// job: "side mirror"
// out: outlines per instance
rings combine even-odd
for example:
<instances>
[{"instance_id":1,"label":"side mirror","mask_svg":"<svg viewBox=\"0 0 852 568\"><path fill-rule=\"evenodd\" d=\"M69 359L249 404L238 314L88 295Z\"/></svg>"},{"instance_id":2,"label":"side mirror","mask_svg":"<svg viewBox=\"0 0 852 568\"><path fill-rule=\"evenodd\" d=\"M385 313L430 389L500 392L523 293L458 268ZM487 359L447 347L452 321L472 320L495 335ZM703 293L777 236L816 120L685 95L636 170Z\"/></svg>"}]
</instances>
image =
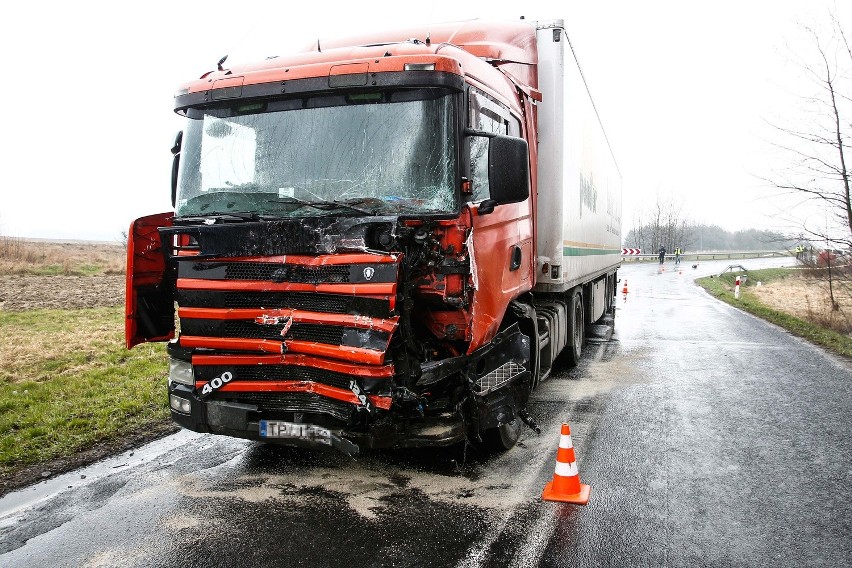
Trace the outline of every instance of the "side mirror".
<instances>
[{"instance_id":1,"label":"side mirror","mask_svg":"<svg viewBox=\"0 0 852 568\"><path fill-rule=\"evenodd\" d=\"M173 154L173 159L171 177L171 202L173 209L176 205L177 183L178 173L179 169L180 153L182 145L182 139L183 131L179 131L176 136L174 145L171 149L171 153Z\"/></svg>"},{"instance_id":2,"label":"side mirror","mask_svg":"<svg viewBox=\"0 0 852 568\"><path fill-rule=\"evenodd\" d=\"M522 139L501 135L497 135L490 139L488 160L490 197L498 204L507 204L520 202L526 200L530 195L529 176L529 154L527 142Z\"/></svg>"}]
</instances>

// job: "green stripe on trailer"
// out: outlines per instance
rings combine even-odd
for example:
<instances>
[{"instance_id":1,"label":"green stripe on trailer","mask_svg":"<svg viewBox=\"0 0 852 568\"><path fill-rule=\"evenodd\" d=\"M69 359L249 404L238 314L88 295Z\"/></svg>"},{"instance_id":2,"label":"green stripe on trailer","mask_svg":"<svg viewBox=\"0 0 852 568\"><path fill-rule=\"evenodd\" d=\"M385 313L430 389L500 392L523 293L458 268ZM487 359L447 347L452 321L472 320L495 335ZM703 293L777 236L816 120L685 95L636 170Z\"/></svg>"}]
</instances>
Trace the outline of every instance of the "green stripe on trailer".
<instances>
[{"instance_id":1,"label":"green stripe on trailer","mask_svg":"<svg viewBox=\"0 0 852 568\"><path fill-rule=\"evenodd\" d=\"M566 245L563 249L563 256L588 256L611 255L621 255L621 249L602 249L578 247L568 247Z\"/></svg>"}]
</instances>

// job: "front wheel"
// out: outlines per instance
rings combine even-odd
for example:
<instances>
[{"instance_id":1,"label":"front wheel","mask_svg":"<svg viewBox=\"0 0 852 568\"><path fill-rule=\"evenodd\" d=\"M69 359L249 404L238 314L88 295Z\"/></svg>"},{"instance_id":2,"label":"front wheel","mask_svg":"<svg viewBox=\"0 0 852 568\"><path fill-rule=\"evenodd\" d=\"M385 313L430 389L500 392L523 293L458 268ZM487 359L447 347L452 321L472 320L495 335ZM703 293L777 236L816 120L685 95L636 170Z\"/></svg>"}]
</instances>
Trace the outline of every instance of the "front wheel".
<instances>
[{"instance_id":1,"label":"front wheel","mask_svg":"<svg viewBox=\"0 0 852 568\"><path fill-rule=\"evenodd\" d=\"M516 417L512 422L498 426L498 427L489 429L483 432L482 438L486 446L491 450L501 452L507 451L516 445L520 437L523 424L520 418Z\"/></svg>"}]
</instances>

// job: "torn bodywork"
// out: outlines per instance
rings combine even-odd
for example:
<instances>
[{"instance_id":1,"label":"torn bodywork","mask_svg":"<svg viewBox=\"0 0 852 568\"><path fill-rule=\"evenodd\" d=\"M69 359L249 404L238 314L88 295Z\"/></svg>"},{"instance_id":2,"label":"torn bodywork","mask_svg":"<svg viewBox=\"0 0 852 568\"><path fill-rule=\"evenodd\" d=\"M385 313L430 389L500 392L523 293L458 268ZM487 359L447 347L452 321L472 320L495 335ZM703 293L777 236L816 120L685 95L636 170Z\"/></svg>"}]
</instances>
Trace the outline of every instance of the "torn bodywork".
<instances>
[{"instance_id":1,"label":"torn bodywork","mask_svg":"<svg viewBox=\"0 0 852 568\"><path fill-rule=\"evenodd\" d=\"M462 220L424 222L390 217L350 219L324 218L201 224L185 220L159 229L159 242L169 246L150 247L150 254L162 257L161 280L153 287L177 301L181 335L168 346L173 369L185 368L185 380L170 380L169 396L188 402L171 410L175 421L192 430L311 446L330 445L353 453L343 440L364 447L392 447L452 444L514 420L526 402L530 388L530 340L515 323L497 333L493 340L469 353L474 299L468 250L464 245L472 229ZM264 438L263 431L270 424L307 424L329 432L325 437ZM162 320L171 316L163 304Z\"/></svg>"}]
</instances>

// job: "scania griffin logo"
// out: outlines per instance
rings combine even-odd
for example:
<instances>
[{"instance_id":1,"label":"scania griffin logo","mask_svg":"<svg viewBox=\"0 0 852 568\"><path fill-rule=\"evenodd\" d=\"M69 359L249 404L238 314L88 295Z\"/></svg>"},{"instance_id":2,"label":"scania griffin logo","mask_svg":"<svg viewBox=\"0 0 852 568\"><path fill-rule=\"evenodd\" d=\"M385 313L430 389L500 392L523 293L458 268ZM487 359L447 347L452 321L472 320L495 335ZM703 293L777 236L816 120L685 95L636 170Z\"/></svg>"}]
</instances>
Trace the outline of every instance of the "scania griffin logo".
<instances>
[{"instance_id":1,"label":"scania griffin logo","mask_svg":"<svg viewBox=\"0 0 852 568\"><path fill-rule=\"evenodd\" d=\"M375 269L372 267L366 267L363 272L364 278L368 281L372 279L375 273Z\"/></svg>"}]
</instances>

